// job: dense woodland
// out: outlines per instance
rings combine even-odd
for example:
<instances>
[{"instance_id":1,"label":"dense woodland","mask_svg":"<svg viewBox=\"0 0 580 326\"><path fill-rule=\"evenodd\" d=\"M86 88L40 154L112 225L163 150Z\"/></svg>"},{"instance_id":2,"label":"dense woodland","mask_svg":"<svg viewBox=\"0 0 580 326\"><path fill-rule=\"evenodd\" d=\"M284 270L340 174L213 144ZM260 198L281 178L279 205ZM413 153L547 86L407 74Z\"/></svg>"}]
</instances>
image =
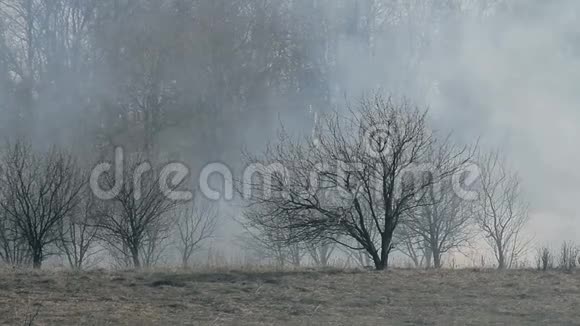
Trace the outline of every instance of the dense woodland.
<instances>
[{"instance_id":1,"label":"dense woodland","mask_svg":"<svg viewBox=\"0 0 580 326\"><path fill-rule=\"evenodd\" d=\"M363 92L380 88L387 92L406 96L423 105L436 84L441 92L454 91L458 85L443 85L425 69L428 60L444 49L451 58L460 36L462 21L469 19L481 24L490 24L504 10L520 10L494 0L416 1L375 0L339 1L311 0L265 0L217 1L195 0L156 1L105 0L74 1L6 0L1 2L1 54L0 61L2 129L4 136L28 136L41 146L53 143L65 145L91 156L119 145L190 159L215 159L233 151L236 158L240 145L250 137L260 139L263 133L248 134L247 130L262 130L267 134L276 129L279 116L293 120L295 125L308 124L308 131L312 126L315 112L324 112L344 103L345 97L358 96Z\"/></svg>"}]
</instances>

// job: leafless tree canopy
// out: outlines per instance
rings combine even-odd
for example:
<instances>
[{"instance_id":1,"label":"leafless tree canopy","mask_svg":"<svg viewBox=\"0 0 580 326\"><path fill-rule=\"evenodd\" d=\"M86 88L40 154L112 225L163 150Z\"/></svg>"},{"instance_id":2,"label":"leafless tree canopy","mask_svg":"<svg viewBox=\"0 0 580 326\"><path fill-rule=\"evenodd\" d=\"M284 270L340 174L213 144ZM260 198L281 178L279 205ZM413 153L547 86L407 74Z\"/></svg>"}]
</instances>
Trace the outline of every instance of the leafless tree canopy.
<instances>
[{"instance_id":1,"label":"leafless tree canopy","mask_svg":"<svg viewBox=\"0 0 580 326\"><path fill-rule=\"evenodd\" d=\"M470 155L465 148L458 148L446 139L438 140L428 125L426 113L405 101L397 102L378 96L363 98L359 104L344 115L337 112L326 117L322 124L322 130L317 137L298 141L285 134L260 157L250 157L248 161L262 177L254 177L251 182L246 181L243 187L251 190L250 209L247 218L253 223L269 229L285 229L293 232L290 242L300 241L313 242L330 239L344 245L349 246L343 239L354 239L356 243L353 249L366 251L372 258L377 269L385 269L393 246L393 234L403 217L424 204L421 198L429 186L459 171Z\"/></svg>"},{"instance_id":2,"label":"leafless tree canopy","mask_svg":"<svg viewBox=\"0 0 580 326\"><path fill-rule=\"evenodd\" d=\"M2 216L0 219L0 258L5 264L13 266L22 266L29 265L31 256L27 243L20 234L20 230L15 220L8 217L3 209L2 212Z\"/></svg>"},{"instance_id":3,"label":"leafless tree canopy","mask_svg":"<svg viewBox=\"0 0 580 326\"><path fill-rule=\"evenodd\" d=\"M160 174L157 169L153 169L149 163L135 156L126 164L122 186L118 194L111 200L103 201L101 209L95 221L95 225L102 230L100 237L110 246L131 260L133 267L138 268L142 267L142 255L145 253L151 263L154 259L156 247L165 236L157 232L168 232L171 221L170 216L172 211L179 203L171 200L164 194L160 187ZM115 177L113 173L103 174L103 183L112 190L115 185Z\"/></svg>"},{"instance_id":4,"label":"leafless tree canopy","mask_svg":"<svg viewBox=\"0 0 580 326\"><path fill-rule=\"evenodd\" d=\"M486 241L494 253L499 269L510 268L521 255L527 250L529 241L522 233L529 219L528 210L529 205L523 198L520 179L517 173L510 170L502 153L498 151L480 155L478 160L482 168L480 187L480 197L474 206L474 214Z\"/></svg>"},{"instance_id":5,"label":"leafless tree canopy","mask_svg":"<svg viewBox=\"0 0 580 326\"><path fill-rule=\"evenodd\" d=\"M186 268L191 266L191 259L194 253L200 249L204 242L208 240L214 236L217 228L219 213L214 205L197 197L193 202L177 208L175 212L176 216L177 230L177 247L180 252L182 267Z\"/></svg>"},{"instance_id":6,"label":"leafless tree canopy","mask_svg":"<svg viewBox=\"0 0 580 326\"><path fill-rule=\"evenodd\" d=\"M472 202L459 197L454 191L451 178L446 178L428 188L422 198L425 204L410 212L405 218L403 232L407 233L402 236L404 249L417 265L418 261L416 249L418 248L431 257L426 257L428 267L433 263L434 268L441 268L443 255L453 250L460 249L464 246L468 245L473 235L471 208Z\"/></svg>"},{"instance_id":7,"label":"leafless tree canopy","mask_svg":"<svg viewBox=\"0 0 580 326\"><path fill-rule=\"evenodd\" d=\"M98 247L97 241L99 229L94 225L94 221L97 217L99 209L97 200L87 187L82 191L80 200L70 213L64 218L61 225L59 239L56 244L60 252L64 254L71 268L77 270L81 270L91 264L91 259L101 251Z\"/></svg>"},{"instance_id":8,"label":"leafless tree canopy","mask_svg":"<svg viewBox=\"0 0 580 326\"><path fill-rule=\"evenodd\" d=\"M432 255L429 249L429 245L425 243L423 238L416 232L412 231L408 226L409 223L401 223L401 224L396 231L394 237L394 241L396 244L396 249L406 257L410 259L414 267L418 268L423 267L432 267Z\"/></svg>"},{"instance_id":9,"label":"leafless tree canopy","mask_svg":"<svg viewBox=\"0 0 580 326\"><path fill-rule=\"evenodd\" d=\"M326 267L330 265L332 257L336 250L336 243L329 242L327 243L321 243L313 246L309 246L308 251L309 255L313 261L316 266L322 267Z\"/></svg>"},{"instance_id":10,"label":"leafless tree canopy","mask_svg":"<svg viewBox=\"0 0 580 326\"><path fill-rule=\"evenodd\" d=\"M295 231L289 228L273 228L263 224L259 223L260 217L268 211L265 205L261 205L245 212L246 220L241 224L244 228L245 232L239 239L243 247L251 253L260 261L265 260L280 268L290 265L296 267L300 266L303 258L307 253L304 242L298 241L294 241Z\"/></svg>"},{"instance_id":11,"label":"leafless tree canopy","mask_svg":"<svg viewBox=\"0 0 580 326\"><path fill-rule=\"evenodd\" d=\"M9 145L4 149L2 179L2 198L0 202L4 215L6 225L13 227L18 238L12 240L26 242L29 251L35 268L40 268L44 259L51 254L50 247L59 242L60 228L65 218L72 214L80 199L80 194L85 181L75 161L69 154L53 149L41 154L34 153L30 146L22 142L17 142Z\"/></svg>"}]
</instances>

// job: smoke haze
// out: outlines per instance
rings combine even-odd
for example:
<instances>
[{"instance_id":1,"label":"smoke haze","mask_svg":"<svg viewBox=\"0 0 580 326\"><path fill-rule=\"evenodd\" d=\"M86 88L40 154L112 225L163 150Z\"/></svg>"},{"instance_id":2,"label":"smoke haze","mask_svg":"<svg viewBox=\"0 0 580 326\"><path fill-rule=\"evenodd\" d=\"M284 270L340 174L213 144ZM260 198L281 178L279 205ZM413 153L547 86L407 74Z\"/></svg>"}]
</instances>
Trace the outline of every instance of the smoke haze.
<instances>
[{"instance_id":1,"label":"smoke haze","mask_svg":"<svg viewBox=\"0 0 580 326\"><path fill-rule=\"evenodd\" d=\"M580 44L580 3L572 0L544 1L460 0L293 0L241 1L219 0L129 1L15 0L0 2L0 119L2 137L29 137L38 148L60 143L94 161L113 152L115 146L161 153L165 159L185 161L196 171L215 160L240 169L240 150L258 151L274 136L280 124L297 133L311 134L318 114L344 108L346 103L378 89L397 97L407 97L421 107L430 107L434 124L443 132L451 132L466 144L480 138L482 148L502 148L514 169L520 173L531 208L530 232L539 243L558 243L566 239L576 240L580 226L577 202L580 197L580 151L576 150L580 120ZM233 238L241 230L230 218L238 215L236 206L226 210L220 241ZM27 15L30 8L36 16Z\"/></svg>"}]
</instances>

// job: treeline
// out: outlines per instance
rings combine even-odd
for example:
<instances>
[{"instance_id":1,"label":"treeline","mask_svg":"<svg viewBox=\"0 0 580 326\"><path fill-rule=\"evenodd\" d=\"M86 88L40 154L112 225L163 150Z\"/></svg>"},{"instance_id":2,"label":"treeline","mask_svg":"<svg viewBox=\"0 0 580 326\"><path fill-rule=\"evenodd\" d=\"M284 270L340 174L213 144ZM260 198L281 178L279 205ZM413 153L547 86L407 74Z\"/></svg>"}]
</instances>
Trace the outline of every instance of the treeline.
<instances>
[{"instance_id":1,"label":"treeline","mask_svg":"<svg viewBox=\"0 0 580 326\"><path fill-rule=\"evenodd\" d=\"M150 165L139 174L133 172L147 160L137 156L125 161L124 167L126 171L120 180L115 180L116 174L112 172L105 174L98 184L106 189L113 189L116 184L120 185L113 198L98 198L89 183L90 171L68 152L55 148L45 151L36 150L25 142L15 142L2 148L0 159L2 166L0 177L0 259L5 265L41 267L43 262L50 256L63 256L71 268L79 270L97 264L127 268L150 267L160 263L170 246L180 254L181 264L185 267L190 266L192 256L204 242L213 236L216 229L218 213L215 207L199 198L193 201L181 202L169 199L160 186L160 170Z\"/></svg>"},{"instance_id":2,"label":"treeline","mask_svg":"<svg viewBox=\"0 0 580 326\"><path fill-rule=\"evenodd\" d=\"M408 256L419 266L425 261L427 266L443 267L443 255L469 247L475 248L477 239L487 244L493 253L499 269L512 268L524 255L530 242L523 231L529 218L529 205L523 195L519 177L499 151L487 153L474 144L461 146L450 136L440 134L430 126L428 113L405 100L397 101L378 94L363 99L347 111L337 111L321 117L318 134L311 137L296 137L283 133L260 155L247 155L247 165L254 167L261 177L244 180L244 186L252 189L245 215L246 229L261 239L285 248L314 247L330 243L363 253L377 270L387 269L391 252L397 250Z\"/></svg>"}]
</instances>

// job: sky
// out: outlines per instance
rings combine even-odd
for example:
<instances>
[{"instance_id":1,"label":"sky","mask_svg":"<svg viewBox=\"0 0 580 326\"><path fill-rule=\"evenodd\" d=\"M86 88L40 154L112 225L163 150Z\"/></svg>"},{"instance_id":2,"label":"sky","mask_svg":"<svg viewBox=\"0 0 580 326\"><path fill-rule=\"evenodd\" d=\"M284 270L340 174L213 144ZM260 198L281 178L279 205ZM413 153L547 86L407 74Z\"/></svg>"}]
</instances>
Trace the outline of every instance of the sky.
<instances>
[{"instance_id":1,"label":"sky","mask_svg":"<svg viewBox=\"0 0 580 326\"><path fill-rule=\"evenodd\" d=\"M529 229L539 243L556 244L564 240L578 241L580 226L580 209L577 204L580 194L580 152L577 147L580 118L580 45L579 22L580 3L576 1L547 1L508 14L504 14L486 23L463 22L463 32L458 50L451 56L443 49L433 57L428 69L439 82L431 94L429 101L438 124L451 129L465 137L481 136L483 147L499 147L504 151L514 169L518 171L522 179L524 189L531 206L531 221Z\"/></svg>"}]
</instances>

